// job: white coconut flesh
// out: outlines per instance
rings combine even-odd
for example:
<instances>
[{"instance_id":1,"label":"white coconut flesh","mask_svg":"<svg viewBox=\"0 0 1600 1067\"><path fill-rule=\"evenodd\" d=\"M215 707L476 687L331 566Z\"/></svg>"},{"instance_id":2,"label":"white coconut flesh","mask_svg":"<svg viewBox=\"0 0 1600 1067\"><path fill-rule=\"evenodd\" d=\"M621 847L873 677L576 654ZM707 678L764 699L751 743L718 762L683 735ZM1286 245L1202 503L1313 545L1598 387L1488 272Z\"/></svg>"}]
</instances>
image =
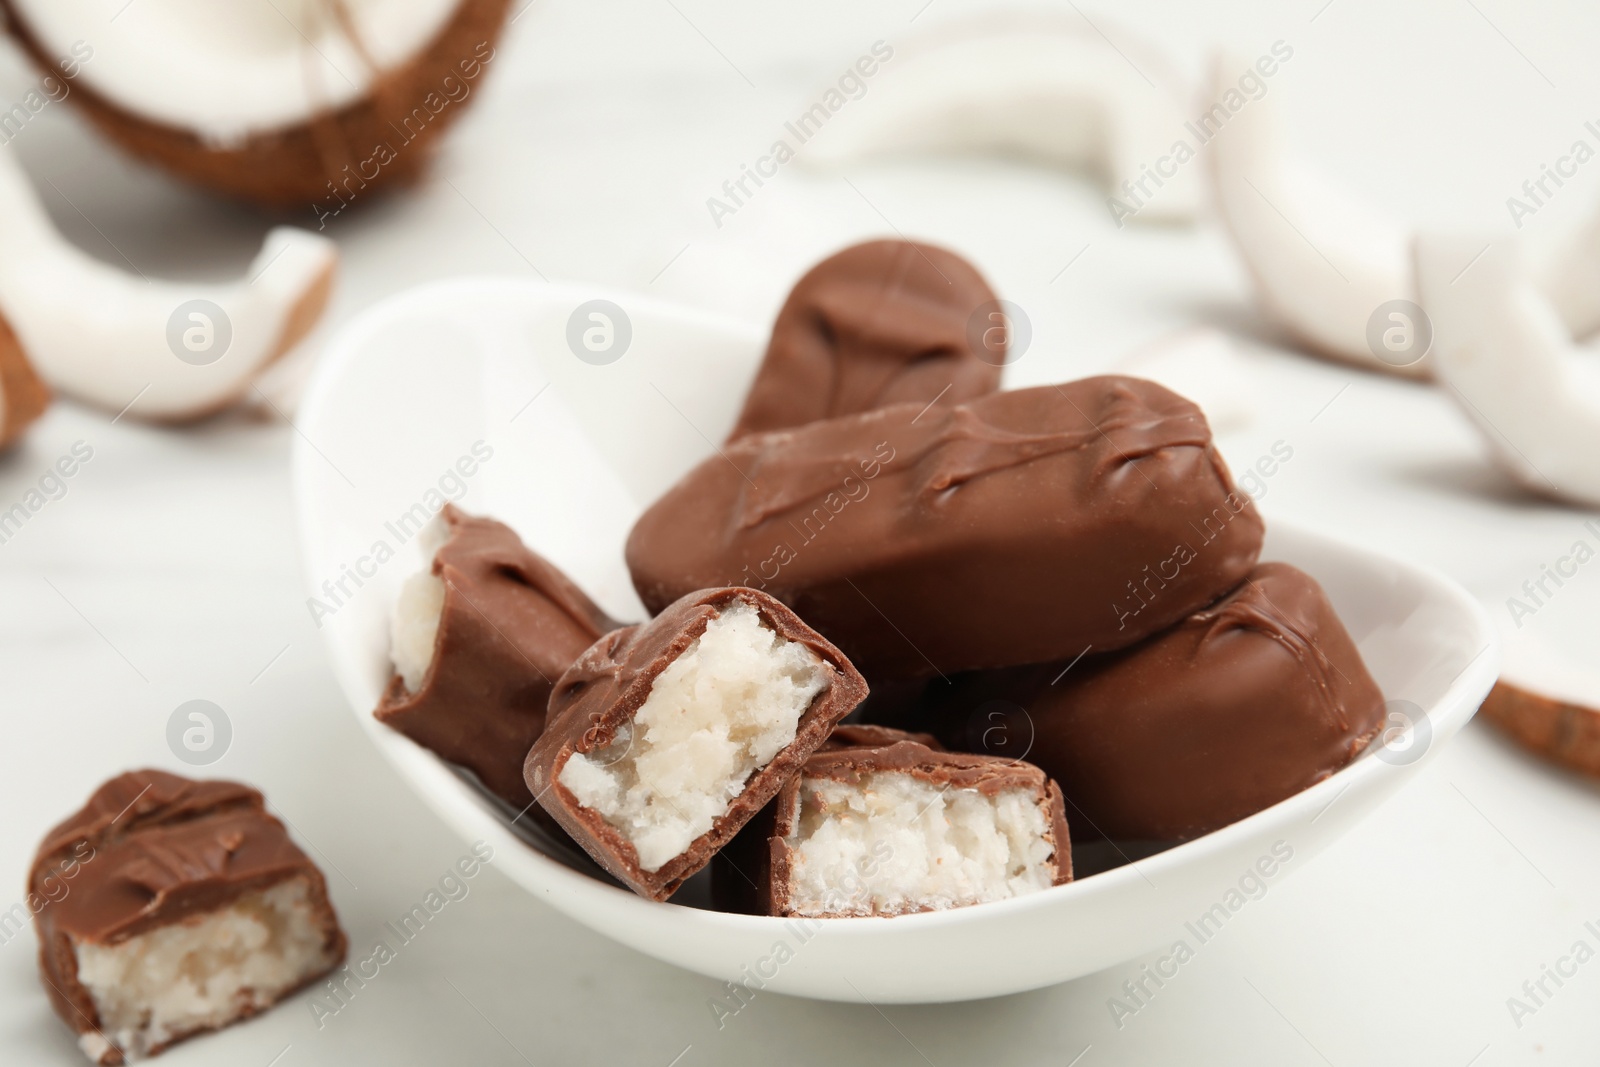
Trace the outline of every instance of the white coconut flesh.
<instances>
[{"instance_id":1,"label":"white coconut flesh","mask_svg":"<svg viewBox=\"0 0 1600 1067\"><path fill-rule=\"evenodd\" d=\"M391 620L391 659L408 692L417 693L421 688L433 659L437 631L441 619L445 596L445 583L428 569L408 577L401 588Z\"/></svg>"},{"instance_id":2,"label":"white coconut flesh","mask_svg":"<svg viewBox=\"0 0 1600 1067\"><path fill-rule=\"evenodd\" d=\"M557 779L580 804L597 812L634 846L641 869L654 872L683 852L725 813L750 778L795 740L799 720L831 679L831 668L808 647L775 634L751 604L736 599L709 622L703 634L657 676L648 696L628 725L604 748L572 755L561 767Z\"/></svg>"},{"instance_id":3,"label":"white coconut flesh","mask_svg":"<svg viewBox=\"0 0 1600 1067\"><path fill-rule=\"evenodd\" d=\"M1283 157L1283 123L1271 92L1231 113L1201 153L1209 155L1218 214L1268 305L1291 331L1317 349L1372 368L1413 376L1425 374L1426 359L1402 368L1380 361L1367 342L1368 321L1381 304L1398 299L1414 299L1408 252L1409 232L1401 225L1379 216L1311 171ZM1223 99L1250 64L1239 58L1225 55L1216 58L1207 106Z\"/></svg>"},{"instance_id":4,"label":"white coconut flesh","mask_svg":"<svg viewBox=\"0 0 1600 1067\"><path fill-rule=\"evenodd\" d=\"M1600 712L1600 672L1526 634L1514 634L1503 631L1501 679L1522 690L1556 701Z\"/></svg>"},{"instance_id":5,"label":"white coconut flesh","mask_svg":"<svg viewBox=\"0 0 1600 1067\"><path fill-rule=\"evenodd\" d=\"M1600 368L1574 345L1549 299L1532 283L1517 239L1503 234L1419 236L1415 248L1416 270L1423 305L1433 323L1435 367L1446 392L1479 431L1500 466L1531 491L1593 507L1600 506L1600 468L1593 460L1600 452Z\"/></svg>"},{"instance_id":6,"label":"white coconut flesh","mask_svg":"<svg viewBox=\"0 0 1600 1067\"><path fill-rule=\"evenodd\" d=\"M1056 874L1050 817L1039 795L1030 789L1010 789L988 796L974 789L951 789L902 772L882 771L855 782L806 778L801 782L798 824L785 839L793 854L788 910L799 915L890 915L923 910L939 910L1023 896L1051 886Z\"/></svg>"},{"instance_id":7,"label":"white coconut flesh","mask_svg":"<svg viewBox=\"0 0 1600 1067\"><path fill-rule=\"evenodd\" d=\"M861 97L843 104L801 150L801 158L818 166L844 166L860 160L918 154L1003 154L1088 173L1106 183L1112 196L1123 196L1121 182L1141 179L1141 169L1167 154L1183 127L1182 93L1150 84L1115 47L1093 31L1073 32L1047 20L1036 26L981 30L924 49L900 48L868 79ZM1190 165L1158 187L1146 180L1151 200L1133 217L1153 221L1186 221L1195 217L1200 197L1199 167Z\"/></svg>"},{"instance_id":8,"label":"white coconut flesh","mask_svg":"<svg viewBox=\"0 0 1600 1067\"><path fill-rule=\"evenodd\" d=\"M337 250L330 240L289 226L272 229L241 280L218 284L152 280L95 259L65 240L55 228L10 147L0 147L0 201L6 205L6 225L0 228L0 308L40 376L64 394L115 412L128 408L130 418L179 420L211 412L243 394L263 367L283 354L291 325L321 303L337 261ZM182 314L180 308L199 299L221 308L221 317L202 308Z\"/></svg>"},{"instance_id":9,"label":"white coconut flesh","mask_svg":"<svg viewBox=\"0 0 1600 1067\"><path fill-rule=\"evenodd\" d=\"M228 906L109 945L83 944L76 946L77 978L94 1002L100 1026L79 1038L84 1051L97 1061L113 1045L136 1059L186 1033L224 1026L245 1014L271 1006L282 994L331 966L321 917L311 901L307 881L297 877L243 897Z\"/></svg>"},{"instance_id":10,"label":"white coconut flesh","mask_svg":"<svg viewBox=\"0 0 1600 1067\"><path fill-rule=\"evenodd\" d=\"M144 120L194 133L208 143L226 147L252 134L302 125L314 115L358 101L370 94L376 73L403 63L423 51L464 0L182 0L11 0L47 57L67 57L80 42L92 47L92 56L80 64L78 79L120 107Z\"/></svg>"},{"instance_id":11,"label":"white coconut flesh","mask_svg":"<svg viewBox=\"0 0 1600 1067\"><path fill-rule=\"evenodd\" d=\"M441 514L428 522L418 534L418 543L428 562L403 582L390 615L390 650L391 660L407 691L413 693L420 691L433 660L438 629L442 618L446 589L445 583L433 570L433 561L438 551L449 538L451 530Z\"/></svg>"}]
</instances>

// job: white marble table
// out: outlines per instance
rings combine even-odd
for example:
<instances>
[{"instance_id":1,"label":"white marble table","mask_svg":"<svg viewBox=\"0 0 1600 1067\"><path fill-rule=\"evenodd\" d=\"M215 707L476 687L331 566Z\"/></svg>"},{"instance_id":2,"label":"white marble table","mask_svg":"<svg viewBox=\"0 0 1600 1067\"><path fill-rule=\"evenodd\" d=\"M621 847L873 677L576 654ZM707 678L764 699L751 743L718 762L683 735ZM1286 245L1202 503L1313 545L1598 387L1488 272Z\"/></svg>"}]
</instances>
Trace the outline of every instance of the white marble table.
<instances>
[{"instance_id":1,"label":"white marble table","mask_svg":"<svg viewBox=\"0 0 1600 1067\"><path fill-rule=\"evenodd\" d=\"M1034 321L1036 341L1009 381L1025 384L1095 372L1132 345L1196 321L1236 331L1258 380L1252 420L1222 440L1236 465L1286 441L1294 456L1271 480L1264 507L1451 573L1505 619L1505 599L1569 546L1591 515L1525 498L1489 467L1468 425L1436 393L1288 355L1250 309L1241 270L1214 228L1116 230L1088 184L1042 171L979 161L861 171L850 185L792 165L717 230L703 203L828 79L877 39L896 41L975 4L912 0L862 9L843 0L774 9L724 0L541 0L519 17L429 184L331 224L347 258L335 319L417 281L466 273L531 273L634 287L764 321L801 267L852 238L898 230L965 250ZM1600 920L1600 795L1593 786L1544 768L1475 723L1394 803L1247 909L1119 1028L1108 1004L1153 956L1059 987L983 1003L876 1010L761 996L719 1029L709 1005L717 984L649 960L561 919L492 871L320 1028L303 998L249 1024L169 1052L169 1064L683 1064L798 1062L853 1064L1476 1064L1593 1062L1600 963L1588 964L1519 1028L1505 1003ZM368 747L334 685L303 601L286 463L294 430L279 421L229 417L186 432L161 431L62 402L0 466L0 508L21 496L56 457L82 439L94 457L0 552L0 804L0 881L19 896L34 842L106 775L139 764L183 770L164 740L171 711L197 697L220 704L234 727L230 749L210 770L257 784L326 866L344 923L361 951L465 850ZM1192 4L1140 0L1118 13L1197 70L1205 42L1225 41L1250 54L1287 39L1297 58L1272 89L1294 113L1298 149L1351 188L1417 224L1505 225L1504 199L1581 133L1600 91L1589 52L1600 18L1552 3L1429 0L1398 14L1358 0ZM188 192L110 152L64 107L52 106L17 142L63 228L99 256L127 256L147 272L199 276L245 263L264 225L259 218ZM80 1056L37 987L31 934L0 944L0 1062L68 1065ZM1527 626L1579 653L1600 641L1600 569L1581 571ZM1553 242L1600 198L1600 165L1571 182L1523 231L1536 243ZM29 78L12 57L0 71L1 100L20 92ZM1110 23L1109 4L1084 9Z\"/></svg>"}]
</instances>

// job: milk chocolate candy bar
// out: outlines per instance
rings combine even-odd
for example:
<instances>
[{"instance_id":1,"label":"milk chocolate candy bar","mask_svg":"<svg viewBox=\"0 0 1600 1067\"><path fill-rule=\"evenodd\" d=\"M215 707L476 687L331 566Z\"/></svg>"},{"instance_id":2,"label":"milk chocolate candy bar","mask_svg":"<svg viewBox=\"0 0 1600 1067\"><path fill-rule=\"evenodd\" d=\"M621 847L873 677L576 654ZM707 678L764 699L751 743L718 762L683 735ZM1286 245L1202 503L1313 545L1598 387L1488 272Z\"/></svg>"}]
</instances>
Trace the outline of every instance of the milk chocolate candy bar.
<instances>
[{"instance_id":1,"label":"milk chocolate candy bar","mask_svg":"<svg viewBox=\"0 0 1600 1067\"><path fill-rule=\"evenodd\" d=\"M812 917L887 916L944 909L1023 896L1072 879L1070 845L1060 789L1038 768L1025 762L942 750L931 738L880 727L843 727L715 861L715 893L719 907L768 915Z\"/></svg>"},{"instance_id":2,"label":"milk chocolate candy bar","mask_svg":"<svg viewBox=\"0 0 1600 1067\"><path fill-rule=\"evenodd\" d=\"M903 402L956 404L997 390L1007 347L1007 327L1002 317L991 322L985 311L1001 314L994 294L974 267L955 253L929 245L897 240L878 240L850 247L816 264L796 285L776 318L769 346L730 439Z\"/></svg>"},{"instance_id":3,"label":"milk chocolate candy bar","mask_svg":"<svg viewBox=\"0 0 1600 1067\"><path fill-rule=\"evenodd\" d=\"M953 747L986 747L980 735L993 724L996 707L1012 707L1003 744L1027 746L1028 757L1058 781L1065 792L1068 814L1077 837L1159 842L1187 840L1235 822L1307 788L1351 762L1380 730L1385 720L1384 698L1316 580L1286 563L1264 563L1231 594L1136 647L1108 656L956 678L952 686L931 682L930 695L946 689L923 724Z\"/></svg>"},{"instance_id":4,"label":"milk chocolate candy bar","mask_svg":"<svg viewBox=\"0 0 1600 1067\"><path fill-rule=\"evenodd\" d=\"M917 677L1046 661L1129 646L1222 596L1248 574L1260 551L1263 526L1252 501L1235 487L1198 407L1154 383L1128 377L1098 377L1066 384L1003 392L955 406L900 405L741 439L693 469L638 520L625 550L635 586L647 607L657 608L696 588L731 583L761 588L790 606L843 651L869 679Z\"/></svg>"},{"instance_id":5,"label":"milk chocolate candy bar","mask_svg":"<svg viewBox=\"0 0 1600 1067\"><path fill-rule=\"evenodd\" d=\"M509 527L492 519L470 516L449 504L442 512L447 536L428 570L407 581L396 606L393 651L396 668L374 716L448 761L470 769L487 788L520 810L533 802L522 776L523 759L544 728L548 699L557 679L592 642L618 626L557 568L527 548Z\"/></svg>"},{"instance_id":6,"label":"milk chocolate candy bar","mask_svg":"<svg viewBox=\"0 0 1600 1067\"><path fill-rule=\"evenodd\" d=\"M323 876L265 808L259 791L229 781L193 781L154 769L126 773L101 785L83 808L49 832L38 849L29 877L43 980L54 1011L79 1035L79 1045L93 1062L110 1065L158 1053L174 1043L256 1014L332 970L345 958L346 940L333 911Z\"/></svg>"},{"instance_id":7,"label":"milk chocolate candy bar","mask_svg":"<svg viewBox=\"0 0 1600 1067\"><path fill-rule=\"evenodd\" d=\"M697 592L675 602L650 622L612 632L583 653L559 681L551 697L549 726L527 756L526 782L545 810L604 868L643 896L662 901L705 864L776 792L866 694L866 683L841 653L774 598L750 589L722 588Z\"/></svg>"}]
</instances>

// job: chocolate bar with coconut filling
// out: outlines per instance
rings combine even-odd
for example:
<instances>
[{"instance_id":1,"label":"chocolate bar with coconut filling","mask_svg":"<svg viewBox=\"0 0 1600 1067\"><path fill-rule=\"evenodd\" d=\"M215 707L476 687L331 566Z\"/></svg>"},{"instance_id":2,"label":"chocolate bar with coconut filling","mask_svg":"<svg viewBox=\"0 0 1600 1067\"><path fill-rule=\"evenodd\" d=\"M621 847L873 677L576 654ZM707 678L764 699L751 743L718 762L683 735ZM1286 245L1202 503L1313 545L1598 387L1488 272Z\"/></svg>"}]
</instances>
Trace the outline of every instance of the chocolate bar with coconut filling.
<instances>
[{"instance_id":1,"label":"chocolate bar with coconut filling","mask_svg":"<svg viewBox=\"0 0 1600 1067\"><path fill-rule=\"evenodd\" d=\"M957 677L950 686L935 679L928 687L929 711L910 720L954 747L983 747L982 733L1001 721L1005 732L989 740L1018 748L1062 785L1074 834L1080 839L1162 842L1191 839L1245 818L1326 778L1352 761L1376 737L1386 718L1384 697L1318 582L1285 563L1263 563L1232 593L1136 647L1108 656Z\"/></svg>"},{"instance_id":2,"label":"chocolate bar with coconut filling","mask_svg":"<svg viewBox=\"0 0 1600 1067\"><path fill-rule=\"evenodd\" d=\"M445 537L427 569L407 581L396 605L391 649L396 669L374 714L380 720L450 762L469 768L489 790L520 810L533 803L521 773L527 753L544 728L548 700L558 678L587 647L620 624L606 616L563 572L526 547L509 526L446 506L442 513Z\"/></svg>"},{"instance_id":3,"label":"chocolate bar with coconut filling","mask_svg":"<svg viewBox=\"0 0 1600 1067\"><path fill-rule=\"evenodd\" d=\"M871 726L842 726L714 862L714 898L722 909L777 916L811 918L885 916L946 909L1018 897L1072 880L1070 842L1060 789L1038 768L1022 761L945 751L930 736Z\"/></svg>"},{"instance_id":4,"label":"chocolate bar with coconut filling","mask_svg":"<svg viewBox=\"0 0 1600 1067\"><path fill-rule=\"evenodd\" d=\"M866 683L841 652L771 596L742 587L698 591L672 604L650 622L612 632L586 651L560 679L551 697L548 727L527 756L527 785L546 811L603 867L643 896L663 901L707 862L777 791L867 693Z\"/></svg>"},{"instance_id":5,"label":"chocolate bar with coconut filling","mask_svg":"<svg viewBox=\"0 0 1600 1067\"><path fill-rule=\"evenodd\" d=\"M852 246L816 264L794 287L775 320L769 345L730 440L902 402L953 404L997 391L1006 358L1009 324L987 318L986 309L1002 315L994 294L977 270L963 258L940 247L900 240L878 240Z\"/></svg>"},{"instance_id":6,"label":"chocolate bar with coconut filling","mask_svg":"<svg viewBox=\"0 0 1600 1067\"><path fill-rule=\"evenodd\" d=\"M1263 524L1249 496L1236 488L1198 407L1151 381L1113 376L995 394L961 405L901 404L782 431L743 437L693 469L639 518L625 550L635 587L648 609L657 609L695 589L734 584L761 588L785 603L842 650L873 683L1054 660L1132 645L1224 595L1248 574L1262 546Z\"/></svg>"},{"instance_id":7,"label":"chocolate bar with coconut filling","mask_svg":"<svg viewBox=\"0 0 1600 1067\"><path fill-rule=\"evenodd\" d=\"M194 781L154 769L125 773L100 786L82 809L50 831L38 849L29 877L30 901L35 900L41 974L53 1009L79 1036L79 1045L94 1063L110 1065L158 1053L178 1041L259 1013L338 966L347 944L330 902L324 877L266 808L260 791L230 781Z\"/></svg>"}]
</instances>

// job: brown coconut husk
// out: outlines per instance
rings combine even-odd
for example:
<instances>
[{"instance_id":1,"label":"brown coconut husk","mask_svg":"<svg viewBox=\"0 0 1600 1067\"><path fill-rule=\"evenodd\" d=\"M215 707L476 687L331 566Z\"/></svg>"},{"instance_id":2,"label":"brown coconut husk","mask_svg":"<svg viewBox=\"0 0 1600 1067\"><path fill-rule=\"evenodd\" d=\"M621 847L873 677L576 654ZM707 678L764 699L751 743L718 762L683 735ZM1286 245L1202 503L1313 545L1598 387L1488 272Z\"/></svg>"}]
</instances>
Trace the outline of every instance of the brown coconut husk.
<instances>
[{"instance_id":1,"label":"brown coconut husk","mask_svg":"<svg viewBox=\"0 0 1600 1067\"><path fill-rule=\"evenodd\" d=\"M52 398L51 391L37 374L24 353L17 337L4 317L0 315L0 450L7 448L46 410Z\"/></svg>"},{"instance_id":2,"label":"brown coconut husk","mask_svg":"<svg viewBox=\"0 0 1600 1067\"><path fill-rule=\"evenodd\" d=\"M1522 746L1542 758L1590 777L1600 777L1600 709L1545 696L1502 679L1495 686L1480 709L1480 715Z\"/></svg>"},{"instance_id":3,"label":"brown coconut husk","mask_svg":"<svg viewBox=\"0 0 1600 1067\"><path fill-rule=\"evenodd\" d=\"M318 324L331 298L337 272L337 260L319 274L287 312L277 341L269 356L262 362L250 379L236 391L209 404L185 412L145 420L159 424L181 426L197 423L213 417L239 404L267 371L297 347Z\"/></svg>"},{"instance_id":4,"label":"brown coconut husk","mask_svg":"<svg viewBox=\"0 0 1600 1067\"><path fill-rule=\"evenodd\" d=\"M134 115L89 86L77 83L69 97L106 135L129 152L195 184L266 208L338 210L344 201L361 202L382 188L414 183L424 171L441 134L461 115L472 97L433 113L422 104L431 92L442 97L441 83L448 75L463 80L460 62L481 59L475 51L481 44L492 48L503 28L511 0L461 0L455 14L413 59L378 74L369 95L339 110L324 112L304 124L253 135L230 148L207 145L194 133ZM40 69L58 74L56 63L31 32L13 0L0 0L10 33ZM377 168L376 177L363 176L356 169L382 144L392 147L393 158ZM400 123L420 107L427 120L408 131Z\"/></svg>"}]
</instances>

